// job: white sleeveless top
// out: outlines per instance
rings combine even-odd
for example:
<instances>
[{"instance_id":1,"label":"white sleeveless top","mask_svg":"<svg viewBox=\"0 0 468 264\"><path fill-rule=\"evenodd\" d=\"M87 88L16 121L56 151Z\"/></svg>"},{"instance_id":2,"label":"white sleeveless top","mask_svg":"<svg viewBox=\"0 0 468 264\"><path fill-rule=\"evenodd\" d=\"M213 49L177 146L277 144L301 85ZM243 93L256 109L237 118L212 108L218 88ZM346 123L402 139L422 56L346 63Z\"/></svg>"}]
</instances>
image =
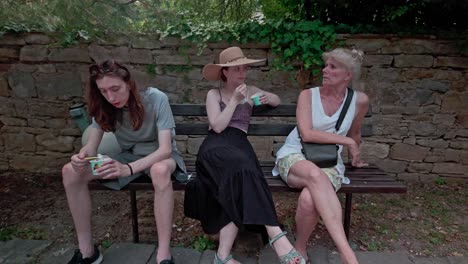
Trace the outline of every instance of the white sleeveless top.
<instances>
[{"instance_id":1,"label":"white sleeveless top","mask_svg":"<svg viewBox=\"0 0 468 264\"><path fill-rule=\"evenodd\" d=\"M336 133L340 135L346 136L353 122L356 110L356 99L357 95L355 92L347 112L339 130L340 131L336 131L335 126L343 107L345 101L344 99L339 109L331 116L326 115L321 100L319 87L314 88L310 88L311 92L312 111L311 115L312 121L312 128L316 130L333 133ZM298 153L302 153L302 147L299 136L297 126L290 132L290 133L286 139L284 144L278 151L276 155L276 163L282 158L288 155ZM349 183L349 179L344 177L345 167L341 157L342 145L339 145L338 154L338 162L335 167L339 173L339 176L343 178L342 182L346 184ZM278 176L279 172L276 164L272 172L273 176ZM345 99L349 91L346 90Z\"/></svg>"}]
</instances>

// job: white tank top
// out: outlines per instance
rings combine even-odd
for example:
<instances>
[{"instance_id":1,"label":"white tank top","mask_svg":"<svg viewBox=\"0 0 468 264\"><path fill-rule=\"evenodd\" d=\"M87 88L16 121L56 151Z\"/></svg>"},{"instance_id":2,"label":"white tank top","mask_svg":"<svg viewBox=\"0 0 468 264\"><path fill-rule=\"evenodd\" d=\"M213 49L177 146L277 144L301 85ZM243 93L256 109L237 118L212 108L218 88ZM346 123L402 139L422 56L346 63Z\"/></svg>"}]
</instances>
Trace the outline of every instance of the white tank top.
<instances>
[{"instance_id":1,"label":"white tank top","mask_svg":"<svg viewBox=\"0 0 468 264\"><path fill-rule=\"evenodd\" d=\"M347 112L339 130L340 131L335 131L335 126L345 102L344 99L338 110L331 116L326 115L321 100L319 87L310 88L311 92L312 112L311 110L312 126L313 129L332 133L336 133L340 135L346 136L353 122L356 110L356 100L357 94L355 93L352 99ZM302 148L297 127L295 127L286 138L285 143L278 151L276 155L276 163L280 159L288 155L296 153L302 153ZM338 154L338 162L335 167L339 173L340 176L344 178L345 167L341 157L342 145L339 145ZM276 176L280 174L276 166L273 170L273 175ZM343 183L349 183L349 179L343 179ZM349 91L346 91L345 99L346 97Z\"/></svg>"}]
</instances>

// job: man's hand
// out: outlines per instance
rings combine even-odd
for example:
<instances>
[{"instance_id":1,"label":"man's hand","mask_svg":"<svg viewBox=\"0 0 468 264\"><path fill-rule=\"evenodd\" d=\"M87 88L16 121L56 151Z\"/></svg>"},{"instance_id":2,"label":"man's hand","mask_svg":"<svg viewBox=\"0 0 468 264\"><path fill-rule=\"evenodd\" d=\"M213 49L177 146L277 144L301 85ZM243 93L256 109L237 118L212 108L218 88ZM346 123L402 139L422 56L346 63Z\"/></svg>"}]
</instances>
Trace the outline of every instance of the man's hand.
<instances>
[{"instance_id":1,"label":"man's hand","mask_svg":"<svg viewBox=\"0 0 468 264\"><path fill-rule=\"evenodd\" d=\"M125 164L123 164L115 160L111 159L109 160L104 162L102 166L99 168L95 170L98 174L96 175L100 178L105 179L115 179L121 177L127 177L131 175L130 168Z\"/></svg>"}]
</instances>

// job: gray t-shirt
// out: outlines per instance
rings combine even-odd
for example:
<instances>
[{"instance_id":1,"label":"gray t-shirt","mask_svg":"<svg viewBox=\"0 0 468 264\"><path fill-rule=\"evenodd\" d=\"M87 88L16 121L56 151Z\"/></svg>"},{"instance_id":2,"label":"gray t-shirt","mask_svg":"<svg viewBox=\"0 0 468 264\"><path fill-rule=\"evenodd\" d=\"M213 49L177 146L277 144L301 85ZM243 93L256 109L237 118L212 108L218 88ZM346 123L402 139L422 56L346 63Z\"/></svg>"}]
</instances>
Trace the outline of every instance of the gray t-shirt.
<instances>
[{"instance_id":1,"label":"gray t-shirt","mask_svg":"<svg viewBox=\"0 0 468 264\"><path fill-rule=\"evenodd\" d=\"M172 156L180 168L185 171L185 168L183 160L177 149L174 138L175 134L175 123L169 103L167 95L156 88L150 87L139 93L140 94L145 112L142 126L136 132L133 128L130 119L130 115L127 108L123 108L123 120L121 125L119 125L114 133L122 151L132 153L141 156L145 156L157 150L159 146L158 137L158 132L161 130L171 129L172 139ZM100 127L93 118L91 126L100 129Z\"/></svg>"}]
</instances>

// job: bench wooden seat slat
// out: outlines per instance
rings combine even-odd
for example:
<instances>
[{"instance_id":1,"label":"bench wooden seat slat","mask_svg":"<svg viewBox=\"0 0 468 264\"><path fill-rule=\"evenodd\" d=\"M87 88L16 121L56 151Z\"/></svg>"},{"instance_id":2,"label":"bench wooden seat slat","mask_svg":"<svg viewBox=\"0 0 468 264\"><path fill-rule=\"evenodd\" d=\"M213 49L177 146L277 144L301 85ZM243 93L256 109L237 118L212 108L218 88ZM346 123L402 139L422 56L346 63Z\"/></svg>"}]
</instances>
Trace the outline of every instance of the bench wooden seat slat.
<instances>
[{"instance_id":1,"label":"bench wooden seat slat","mask_svg":"<svg viewBox=\"0 0 468 264\"><path fill-rule=\"evenodd\" d=\"M249 127L249 135L254 136L282 136L290 133L295 126L295 124L284 124L280 125L274 124L251 124ZM176 135L206 135L208 130L208 124L190 124L182 123L177 125L176 130Z\"/></svg>"},{"instance_id":2,"label":"bench wooden seat slat","mask_svg":"<svg viewBox=\"0 0 468 264\"><path fill-rule=\"evenodd\" d=\"M251 124L249 127L249 136L281 136L288 135L294 128L297 124L280 124L282 125L274 124ZM177 125L175 130L177 135L206 135L208 130L208 124L197 124L181 123ZM361 133L363 137L367 137L372 135L372 125L363 125L362 128Z\"/></svg>"},{"instance_id":3,"label":"bench wooden seat slat","mask_svg":"<svg viewBox=\"0 0 468 264\"><path fill-rule=\"evenodd\" d=\"M401 188L400 184L392 182L383 182L377 183L365 182L361 182L358 184L353 184L345 185L337 192L342 193L346 193L350 192L355 193L405 193L407 189ZM271 191L273 192L288 191L297 192L301 190L296 189L292 189L281 182L275 181L267 181Z\"/></svg>"},{"instance_id":4,"label":"bench wooden seat slat","mask_svg":"<svg viewBox=\"0 0 468 264\"><path fill-rule=\"evenodd\" d=\"M355 193L405 193L407 189L403 187L401 183L388 181L356 181L348 185L343 185L339 192L342 193L352 192ZM270 190L274 192L285 191L297 192L301 190L297 189L294 189L287 186L284 182L279 179L267 179L267 182L270 188ZM125 188L122 190L130 190L134 191L145 190L153 190L152 184L149 182L132 182ZM94 190L110 190L102 185L97 183L93 183L89 186ZM177 183L173 183L174 190L185 190L185 184Z\"/></svg>"},{"instance_id":5,"label":"bench wooden seat slat","mask_svg":"<svg viewBox=\"0 0 468 264\"><path fill-rule=\"evenodd\" d=\"M381 176L382 176L386 179L390 179L394 182L394 177L389 177L384 173L377 171L372 172L372 171L361 173L358 171L355 172L345 173L346 177L354 179L359 178L366 179L370 178L377 179ZM262 171L265 177L272 177L272 168L262 168ZM193 176L196 176L195 169L194 167L187 167L188 172Z\"/></svg>"},{"instance_id":6,"label":"bench wooden seat slat","mask_svg":"<svg viewBox=\"0 0 468 264\"><path fill-rule=\"evenodd\" d=\"M362 168L354 168L348 165L345 174L352 182L348 185L343 185L339 192L345 194L344 222L344 226L346 234L349 239L349 232L351 219L352 203L352 193L406 193L406 187L402 182L398 181L392 176L387 174L377 167L373 166ZM253 120L249 127L248 135L250 140L257 136L287 136L295 126L296 105L281 105L275 108L264 106L255 107L252 114ZM176 121L176 134L191 137L206 136L208 132L208 128L205 105L195 104L172 104L171 109ZM136 191L153 190L153 186L149 177L145 176L137 179L123 189L130 192L130 200L132 219L133 239L134 243L139 241L138 227L138 219L136 197ZM300 190L291 188L278 177L272 177L272 170L275 165L273 160L260 160L260 165L265 176L267 182L271 191L276 192L297 192ZM373 129L371 119L365 118L361 130L362 137L368 137L373 135ZM188 172L194 177L196 177L195 168L195 161L193 157L184 159ZM96 181L89 182L90 189L95 190L110 190ZM173 186L174 190L185 190L185 184L173 182ZM373 116L370 108L365 117Z\"/></svg>"},{"instance_id":7,"label":"bench wooden seat slat","mask_svg":"<svg viewBox=\"0 0 468 264\"><path fill-rule=\"evenodd\" d=\"M379 172L385 174L387 174L374 165L370 164L371 165L361 168L353 167L348 164L344 164L346 165L346 173L357 173L361 174L367 172ZM275 161L271 160L259 160L260 166L263 168L272 169L275 165ZM190 168L195 166L196 159L184 159L184 162L187 168Z\"/></svg>"}]
</instances>

